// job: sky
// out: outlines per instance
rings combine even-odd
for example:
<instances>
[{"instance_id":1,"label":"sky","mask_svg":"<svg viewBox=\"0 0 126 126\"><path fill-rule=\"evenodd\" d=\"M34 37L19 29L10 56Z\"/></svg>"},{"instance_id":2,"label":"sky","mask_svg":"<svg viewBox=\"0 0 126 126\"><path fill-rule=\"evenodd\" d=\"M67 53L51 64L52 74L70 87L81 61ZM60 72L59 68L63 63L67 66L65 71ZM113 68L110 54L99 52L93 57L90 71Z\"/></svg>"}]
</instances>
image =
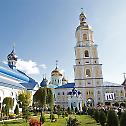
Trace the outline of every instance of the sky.
<instances>
[{"instance_id":1,"label":"sky","mask_svg":"<svg viewBox=\"0 0 126 126\"><path fill-rule=\"evenodd\" d=\"M55 69L56 65L56 60L58 60L58 66L61 71L70 82L74 82L74 78L73 65L75 65L75 61L74 48L76 44L75 34L75 30L79 23L79 15L83 7L83 11L86 15L88 24L92 26L94 33L94 41L98 46L98 51L100 63L102 63L103 76L104 80L121 84L124 79L123 73L126 72L126 55L125 51L126 45L126 0L0 0L0 62L3 62L7 61L7 56L11 51L13 49L13 45L15 45L15 49L18 60L17 65L19 69L27 73L29 76L33 77L36 81L41 82L43 78L43 74L46 74L47 79L50 80L51 75L51 71Z\"/></svg>"}]
</instances>

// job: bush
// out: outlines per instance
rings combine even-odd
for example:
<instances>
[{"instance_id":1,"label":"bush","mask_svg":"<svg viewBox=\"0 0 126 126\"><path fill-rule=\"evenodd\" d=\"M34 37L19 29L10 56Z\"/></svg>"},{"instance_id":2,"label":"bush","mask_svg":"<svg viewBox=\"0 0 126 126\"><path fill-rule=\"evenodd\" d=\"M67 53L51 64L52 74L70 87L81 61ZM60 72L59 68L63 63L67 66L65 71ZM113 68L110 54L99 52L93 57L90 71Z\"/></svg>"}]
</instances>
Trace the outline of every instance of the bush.
<instances>
[{"instance_id":1,"label":"bush","mask_svg":"<svg viewBox=\"0 0 126 126\"><path fill-rule=\"evenodd\" d=\"M68 113L66 111L65 113L65 117L68 117Z\"/></svg>"},{"instance_id":2,"label":"bush","mask_svg":"<svg viewBox=\"0 0 126 126\"><path fill-rule=\"evenodd\" d=\"M16 114L9 114L9 118L11 119L15 119L16 118Z\"/></svg>"},{"instance_id":3,"label":"bush","mask_svg":"<svg viewBox=\"0 0 126 126\"><path fill-rule=\"evenodd\" d=\"M94 110L94 118L98 124L99 121L99 111L98 110Z\"/></svg>"},{"instance_id":4,"label":"bush","mask_svg":"<svg viewBox=\"0 0 126 126\"><path fill-rule=\"evenodd\" d=\"M102 110L100 110L99 115L99 121L101 125L102 126L104 126L106 121L106 117L104 111Z\"/></svg>"},{"instance_id":5,"label":"bush","mask_svg":"<svg viewBox=\"0 0 126 126\"><path fill-rule=\"evenodd\" d=\"M71 114L71 111L69 106L67 109L67 113L70 114Z\"/></svg>"},{"instance_id":6,"label":"bush","mask_svg":"<svg viewBox=\"0 0 126 126\"><path fill-rule=\"evenodd\" d=\"M122 113L120 120L120 126L126 126L126 111Z\"/></svg>"},{"instance_id":7,"label":"bush","mask_svg":"<svg viewBox=\"0 0 126 126\"><path fill-rule=\"evenodd\" d=\"M40 123L37 118L31 118L29 121L29 125L32 126L40 126Z\"/></svg>"},{"instance_id":8,"label":"bush","mask_svg":"<svg viewBox=\"0 0 126 126\"><path fill-rule=\"evenodd\" d=\"M55 120L55 118L54 114L50 114L50 120L53 121Z\"/></svg>"},{"instance_id":9,"label":"bush","mask_svg":"<svg viewBox=\"0 0 126 126\"><path fill-rule=\"evenodd\" d=\"M70 118L67 120L67 126L79 126L80 125L80 121L79 123L78 120L75 118L68 117Z\"/></svg>"},{"instance_id":10,"label":"bush","mask_svg":"<svg viewBox=\"0 0 126 126\"><path fill-rule=\"evenodd\" d=\"M107 120L107 125L110 126L118 126L119 125L118 118L114 110L110 110L108 111Z\"/></svg>"}]
</instances>

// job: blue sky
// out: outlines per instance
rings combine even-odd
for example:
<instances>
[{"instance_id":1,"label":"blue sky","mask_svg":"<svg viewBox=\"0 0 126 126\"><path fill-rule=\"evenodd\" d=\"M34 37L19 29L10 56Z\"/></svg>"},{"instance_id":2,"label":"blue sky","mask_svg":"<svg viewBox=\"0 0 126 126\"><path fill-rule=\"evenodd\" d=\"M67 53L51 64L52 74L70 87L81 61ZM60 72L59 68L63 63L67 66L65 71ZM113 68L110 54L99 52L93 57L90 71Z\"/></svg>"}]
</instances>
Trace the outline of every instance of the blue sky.
<instances>
[{"instance_id":1,"label":"blue sky","mask_svg":"<svg viewBox=\"0 0 126 126\"><path fill-rule=\"evenodd\" d=\"M25 69L21 68L23 70L27 72L31 76L39 82L42 80L43 74L47 73L45 74L49 80L51 71L55 68L55 61L58 60L58 65L61 70L64 71L66 78L68 78L70 82L74 81L73 65L75 64L74 57L74 47L76 43L75 34L75 30L79 23L79 15L81 11L81 8L83 8L84 12L87 16L87 21L92 27L94 32L95 44L98 44L98 50L100 61L102 64L104 81L109 81L119 83L123 83L123 72L126 72L126 61L125 57L126 39L126 1L124 0L114 1L116 0L102 0L104 1L96 0L35 0L0 0L0 60L5 61L8 54L12 49L14 42L15 46L16 53L19 59L20 63L24 64Z\"/></svg>"}]
</instances>

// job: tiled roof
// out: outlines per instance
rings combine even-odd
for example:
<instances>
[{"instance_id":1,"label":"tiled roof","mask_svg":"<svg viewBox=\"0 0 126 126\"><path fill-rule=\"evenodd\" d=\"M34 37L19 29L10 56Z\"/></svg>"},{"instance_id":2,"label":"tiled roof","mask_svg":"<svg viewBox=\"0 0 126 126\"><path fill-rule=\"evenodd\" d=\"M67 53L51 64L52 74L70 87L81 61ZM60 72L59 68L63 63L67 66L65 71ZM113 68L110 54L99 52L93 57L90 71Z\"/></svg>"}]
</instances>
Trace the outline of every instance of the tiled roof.
<instances>
[{"instance_id":1,"label":"tiled roof","mask_svg":"<svg viewBox=\"0 0 126 126\"><path fill-rule=\"evenodd\" d=\"M56 87L56 89L59 88L74 88L75 87L75 83L68 83L66 84L65 84L61 86Z\"/></svg>"},{"instance_id":2,"label":"tiled roof","mask_svg":"<svg viewBox=\"0 0 126 126\"><path fill-rule=\"evenodd\" d=\"M36 85L38 85L38 83L19 83L28 90L33 90Z\"/></svg>"}]
</instances>

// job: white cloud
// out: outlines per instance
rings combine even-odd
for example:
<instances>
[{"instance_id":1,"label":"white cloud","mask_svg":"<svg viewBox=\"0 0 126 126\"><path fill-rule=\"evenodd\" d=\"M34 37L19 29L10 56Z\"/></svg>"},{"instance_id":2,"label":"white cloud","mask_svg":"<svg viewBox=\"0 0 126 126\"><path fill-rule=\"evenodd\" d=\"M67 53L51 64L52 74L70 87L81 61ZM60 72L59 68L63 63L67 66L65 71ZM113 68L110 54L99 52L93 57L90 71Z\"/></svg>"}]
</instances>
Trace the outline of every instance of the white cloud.
<instances>
[{"instance_id":1,"label":"white cloud","mask_svg":"<svg viewBox=\"0 0 126 126\"><path fill-rule=\"evenodd\" d=\"M35 74L39 74L40 73L39 68L36 62L31 61L33 60L26 61L19 59L18 59L16 64L16 68L26 73L27 74L31 75Z\"/></svg>"}]
</instances>

